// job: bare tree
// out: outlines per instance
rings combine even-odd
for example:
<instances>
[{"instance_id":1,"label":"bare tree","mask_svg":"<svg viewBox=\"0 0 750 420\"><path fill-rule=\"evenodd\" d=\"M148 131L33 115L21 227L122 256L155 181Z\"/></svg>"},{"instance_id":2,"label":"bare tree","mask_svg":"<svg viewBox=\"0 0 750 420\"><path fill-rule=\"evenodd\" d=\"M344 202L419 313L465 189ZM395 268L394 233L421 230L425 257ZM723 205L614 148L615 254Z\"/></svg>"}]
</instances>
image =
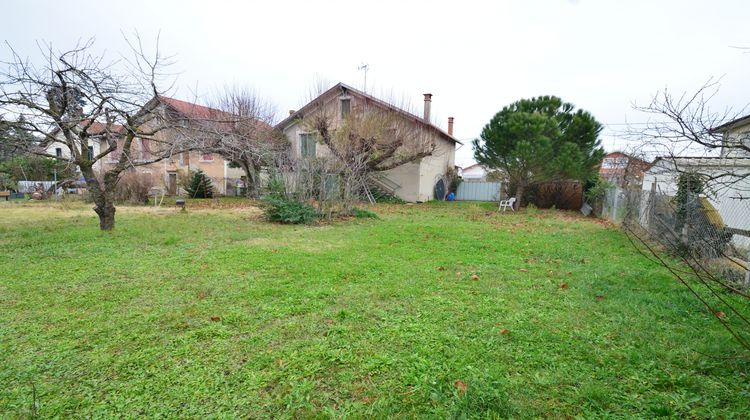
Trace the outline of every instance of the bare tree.
<instances>
[{"instance_id":1,"label":"bare tree","mask_svg":"<svg viewBox=\"0 0 750 420\"><path fill-rule=\"evenodd\" d=\"M79 168L95 206L102 230L112 230L115 225L115 204L114 191L122 172L135 166L146 165L169 157L174 153L184 150L188 143L180 140L188 136L162 136L158 133L170 127L169 120L164 118L159 97L164 91L158 86L169 76L164 71L170 60L159 52L158 42L154 53L147 54L137 33L133 40L126 39L130 50L122 60L107 62L105 56L93 53L93 40L81 43L69 50L56 51L49 47L40 47L39 61L35 63L21 56L9 46L10 58L2 63L7 67L0 72L0 114L14 116L13 121L23 121L21 128L34 134L34 140L15 144L21 149L38 155L58 159L49 149L56 143L67 149L69 162ZM137 154L136 144L149 152ZM98 153L92 153L90 147L100 145Z\"/></svg>"},{"instance_id":2,"label":"bare tree","mask_svg":"<svg viewBox=\"0 0 750 420\"><path fill-rule=\"evenodd\" d=\"M247 181L247 196L257 198L259 195L261 182L260 177L261 171L264 167L277 166L289 150L289 142L282 134L272 127L277 114L275 107L252 90L240 88L227 88L214 102L213 107L219 111L213 121L205 121L200 125L210 132L214 141L207 147L244 170Z\"/></svg>"},{"instance_id":3,"label":"bare tree","mask_svg":"<svg viewBox=\"0 0 750 420\"><path fill-rule=\"evenodd\" d=\"M666 89L656 94L648 105L633 107L651 117L647 124L628 127L627 134L640 143L633 153L657 158L648 173L673 184L671 192L661 191L656 182L630 191L640 193L628 199L627 210L623 227L634 246L646 256L667 269L730 333L745 349L750 350L750 315L747 310L750 299L747 266L742 264L749 259L748 250L740 250L733 242L733 235L749 236L749 229L726 226L718 210L710 203L709 198L731 200L734 220L750 220L750 208L747 204L750 197L750 138L747 132L734 129L745 122L744 110L736 111L725 109L717 111L710 105L719 88L718 81L711 79L694 93L674 95Z\"/></svg>"}]
</instances>

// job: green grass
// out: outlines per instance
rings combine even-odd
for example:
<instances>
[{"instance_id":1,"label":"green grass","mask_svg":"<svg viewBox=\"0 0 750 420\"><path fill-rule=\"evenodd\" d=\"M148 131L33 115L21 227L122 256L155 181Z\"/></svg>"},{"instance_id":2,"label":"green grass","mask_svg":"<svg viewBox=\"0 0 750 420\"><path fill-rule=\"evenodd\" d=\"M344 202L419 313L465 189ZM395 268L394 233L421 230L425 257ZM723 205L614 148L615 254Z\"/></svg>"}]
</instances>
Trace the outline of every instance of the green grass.
<instances>
[{"instance_id":1,"label":"green grass","mask_svg":"<svg viewBox=\"0 0 750 420\"><path fill-rule=\"evenodd\" d=\"M515 214L494 212L494 206L464 203L377 206L371 209L380 219L361 218L317 226L283 226L264 223L256 210L229 200L222 209L179 210L119 207L116 232L100 233L91 209L79 204L20 204L0 208L0 417L56 416L99 417L228 417L391 416L478 417L659 416L743 418L750 407L750 360L708 312L662 269L638 255L618 230L571 213L538 211Z\"/></svg>"}]
</instances>

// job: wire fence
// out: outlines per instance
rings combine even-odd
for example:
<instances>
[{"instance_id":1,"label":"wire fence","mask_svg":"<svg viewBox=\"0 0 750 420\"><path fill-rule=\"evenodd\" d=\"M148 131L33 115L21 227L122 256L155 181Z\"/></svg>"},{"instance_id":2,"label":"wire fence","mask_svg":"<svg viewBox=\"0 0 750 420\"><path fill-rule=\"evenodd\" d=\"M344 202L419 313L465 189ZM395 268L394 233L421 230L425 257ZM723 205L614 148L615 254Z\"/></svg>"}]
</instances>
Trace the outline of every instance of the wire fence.
<instances>
[{"instance_id":1,"label":"wire fence","mask_svg":"<svg viewBox=\"0 0 750 420\"><path fill-rule=\"evenodd\" d=\"M720 200L684 187L679 191L664 191L654 185L649 191L638 186L631 188L609 188L601 198L601 217L620 225L627 231L660 246L663 251L679 257L700 273L726 281L744 290L750 287L750 199L739 203L726 198Z\"/></svg>"}]
</instances>

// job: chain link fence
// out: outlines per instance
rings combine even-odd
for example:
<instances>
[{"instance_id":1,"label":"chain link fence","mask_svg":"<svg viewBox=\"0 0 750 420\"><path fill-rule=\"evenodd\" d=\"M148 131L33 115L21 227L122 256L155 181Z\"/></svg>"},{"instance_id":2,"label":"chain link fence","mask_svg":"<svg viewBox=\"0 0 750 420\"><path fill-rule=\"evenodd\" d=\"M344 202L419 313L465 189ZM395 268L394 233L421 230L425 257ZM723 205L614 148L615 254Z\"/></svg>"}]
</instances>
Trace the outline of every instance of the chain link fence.
<instances>
[{"instance_id":1,"label":"chain link fence","mask_svg":"<svg viewBox=\"0 0 750 420\"><path fill-rule=\"evenodd\" d=\"M621 226L630 233L659 246L668 253L679 257L700 273L726 281L744 290L750 287L750 199L743 202L718 202L705 194L693 191L689 188L684 188L679 191L663 191L655 185L650 191L637 188L609 188L601 198L601 217Z\"/></svg>"}]
</instances>

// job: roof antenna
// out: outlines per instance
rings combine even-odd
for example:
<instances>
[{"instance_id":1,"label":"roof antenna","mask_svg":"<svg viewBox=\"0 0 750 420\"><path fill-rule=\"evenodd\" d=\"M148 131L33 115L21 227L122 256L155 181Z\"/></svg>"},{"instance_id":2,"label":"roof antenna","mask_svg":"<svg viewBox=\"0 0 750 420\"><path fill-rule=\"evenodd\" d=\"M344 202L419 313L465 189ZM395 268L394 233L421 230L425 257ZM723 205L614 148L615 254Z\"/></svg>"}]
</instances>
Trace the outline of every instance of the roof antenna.
<instances>
[{"instance_id":1,"label":"roof antenna","mask_svg":"<svg viewBox=\"0 0 750 420\"><path fill-rule=\"evenodd\" d=\"M363 90L365 94L367 93L366 90L366 82L367 72L369 69L369 64L363 62L358 68L359 71L363 71L364 73L364 86Z\"/></svg>"}]
</instances>

